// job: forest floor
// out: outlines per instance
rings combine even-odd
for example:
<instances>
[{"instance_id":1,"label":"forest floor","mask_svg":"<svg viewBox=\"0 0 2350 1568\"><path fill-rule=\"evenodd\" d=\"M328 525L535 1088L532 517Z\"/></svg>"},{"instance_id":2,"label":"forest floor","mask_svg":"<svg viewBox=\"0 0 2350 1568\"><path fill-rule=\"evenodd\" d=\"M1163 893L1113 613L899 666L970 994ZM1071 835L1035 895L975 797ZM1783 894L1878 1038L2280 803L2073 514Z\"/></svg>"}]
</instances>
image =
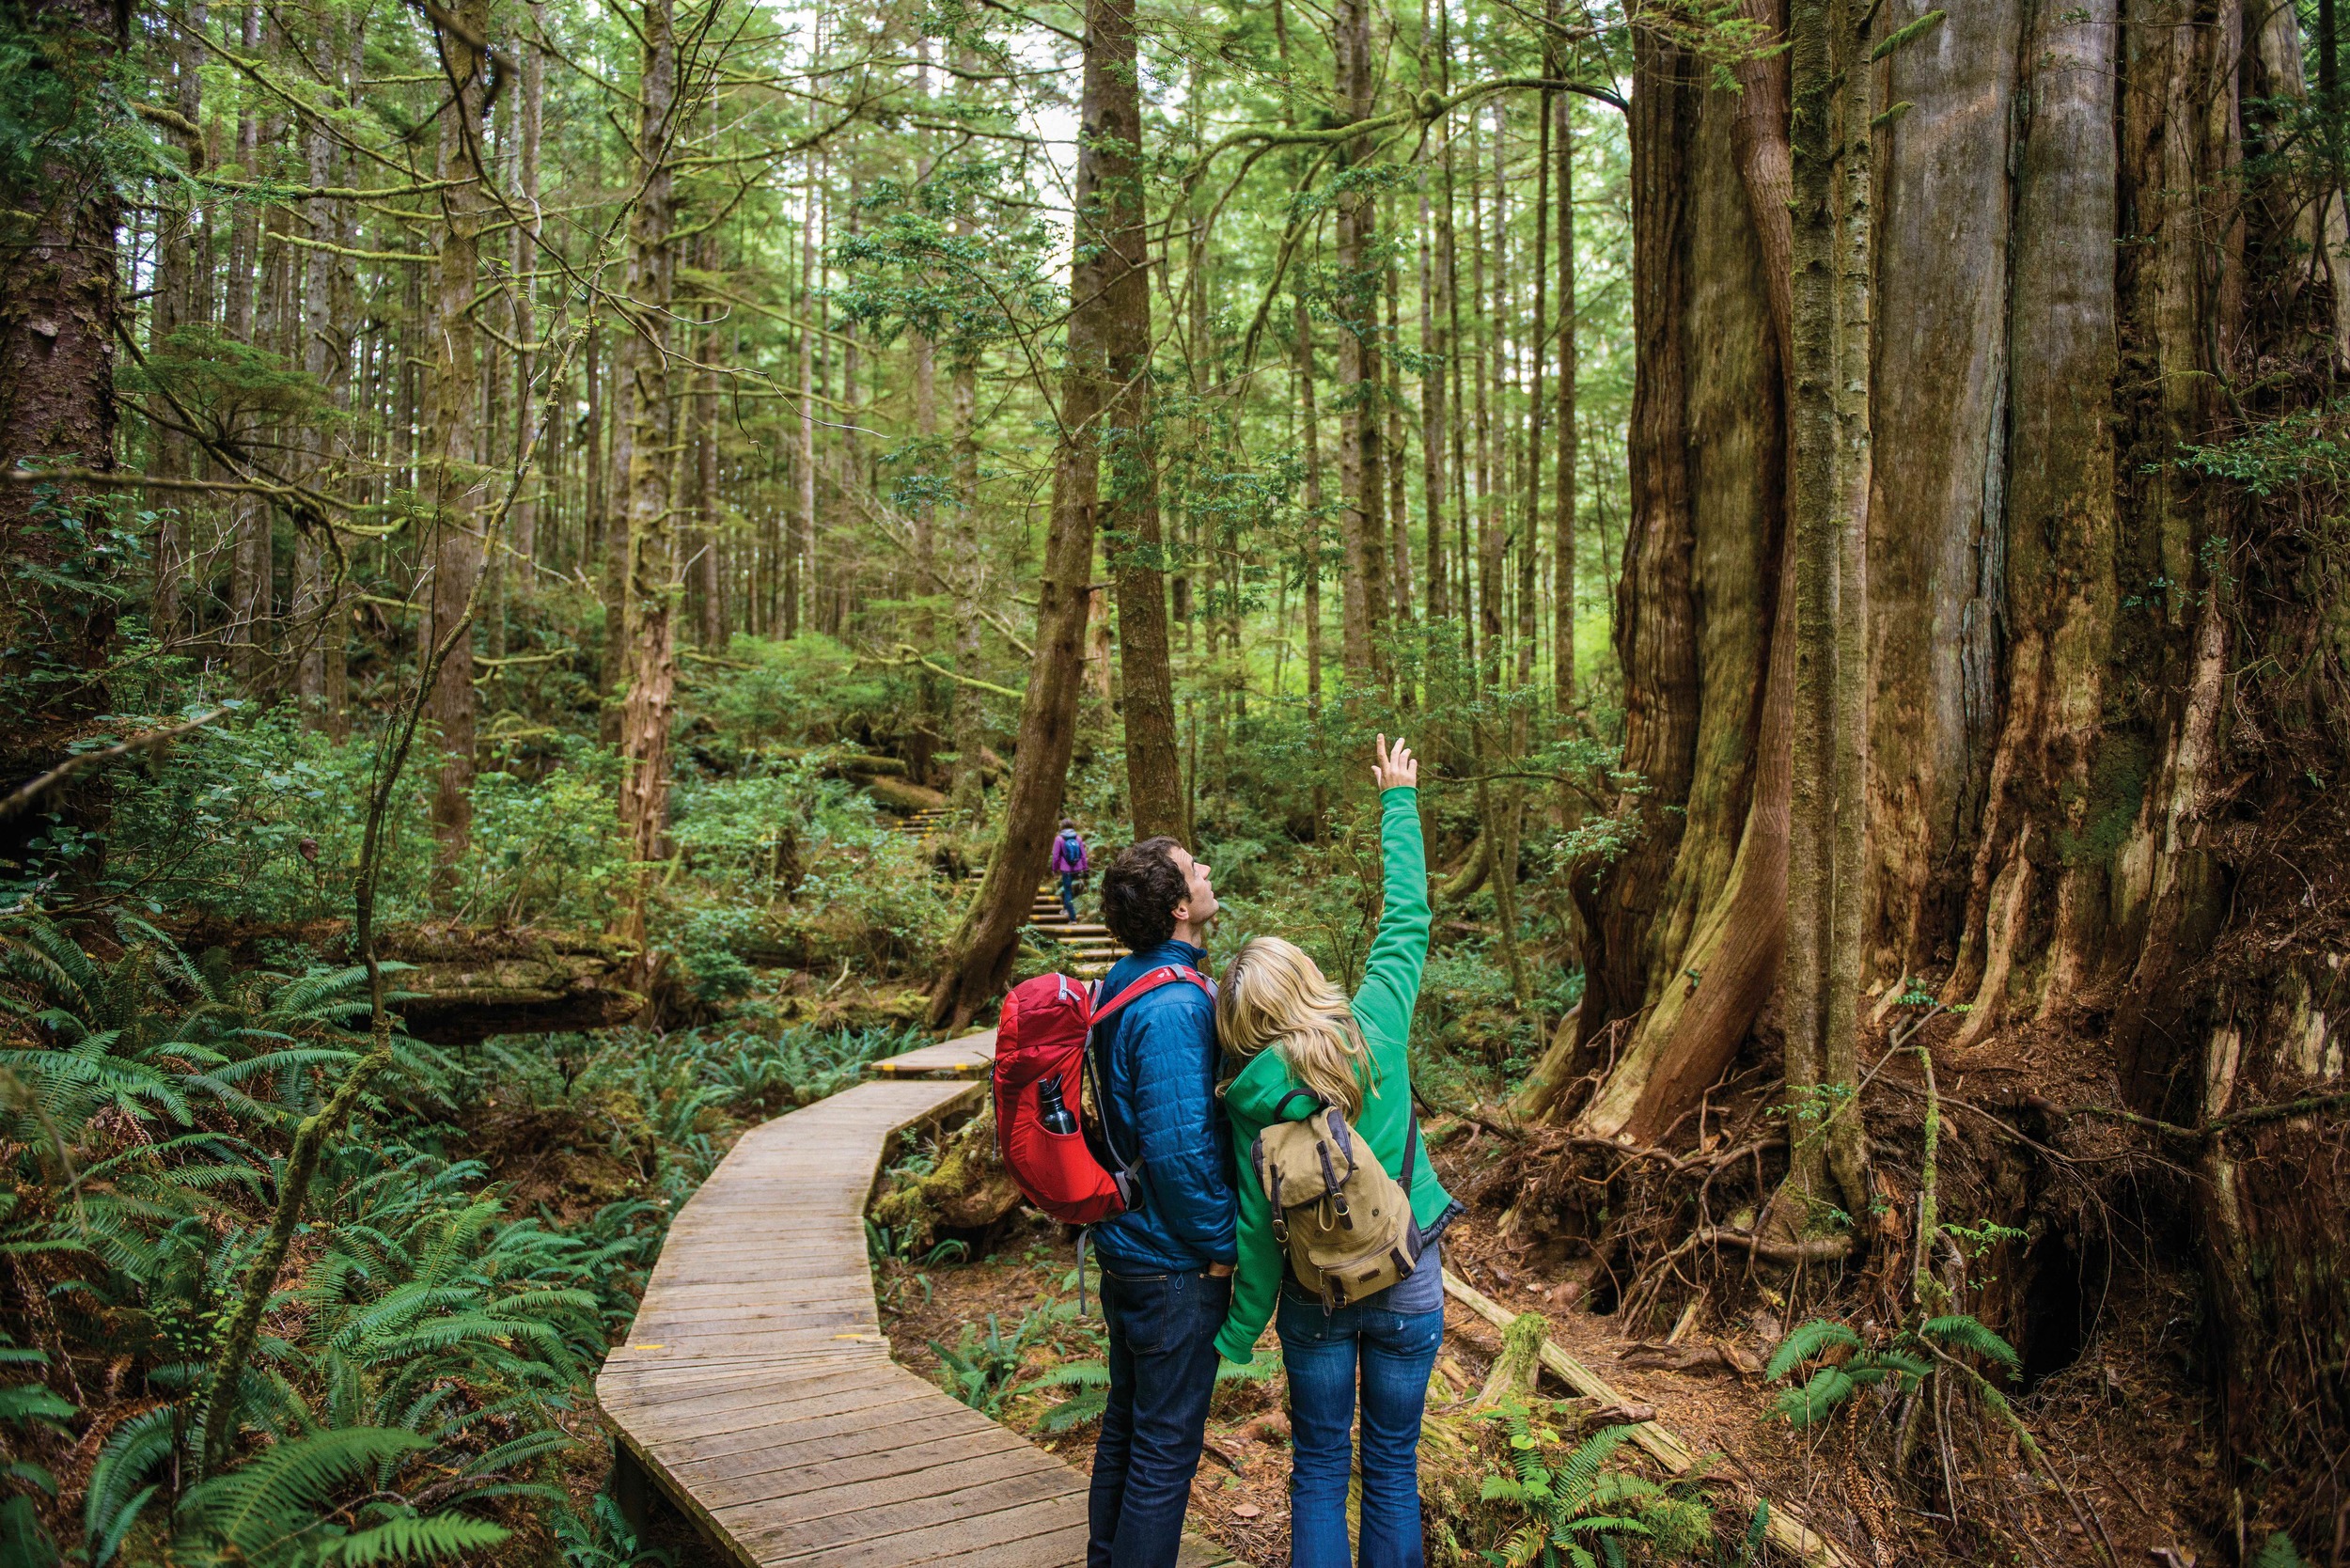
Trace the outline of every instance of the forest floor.
<instances>
[{"instance_id":1,"label":"forest floor","mask_svg":"<svg viewBox=\"0 0 2350 1568\"><path fill-rule=\"evenodd\" d=\"M1534 1264L1494 1233L1490 1215L1473 1214L1447 1232L1445 1265L1512 1311L1543 1311L1554 1341L1683 1438L1729 1494L1768 1497L1846 1545L1855 1568L1906 1563L2211 1563L2219 1558L2192 1522L2221 1508L2217 1456L2200 1435L2210 1409L2183 1357L2192 1294L2185 1281L2118 1278L2101 1326L2071 1366L2044 1376L2016 1402L2062 1486L2034 1477L2017 1448L1954 1470L1964 1502L1958 1530L1941 1511L1886 1496L1844 1460L1853 1422L1839 1419L1799 1434L1768 1414L1773 1391L1760 1375L1778 1328L1762 1294L1752 1312L1726 1322L1693 1317L1669 1348L1616 1317L1559 1304L1576 1295L1563 1271ZM876 1269L886 1328L900 1361L952 1389L956 1378L933 1347L970 1349L992 1331L1022 1367L994 1414L1032 1435L1065 1390L1036 1381L1062 1357L1099 1353L1098 1315L1073 1323L1074 1248L1060 1229L1030 1215L987 1257L966 1264L891 1262ZM1248 1562L1272 1568L1288 1560L1289 1516L1286 1399L1277 1370L1266 1380L1218 1386L1189 1525ZM1502 1347L1499 1330L1450 1297L1438 1381L1461 1392L1464 1411ZM1480 1562L1480 1549L1500 1544L1500 1515L1444 1518L1430 1511L1430 1562ZM1093 1423L1037 1440L1082 1468L1090 1467ZM1449 1180L1471 1175L1463 1167L1491 1154L1456 1144L1437 1161ZM1874 1402L1854 1402L1858 1419L1884 1419ZM1279 1365L1270 1330L1258 1364ZM1014 1326L1051 1317L1052 1327L1019 1335Z\"/></svg>"}]
</instances>

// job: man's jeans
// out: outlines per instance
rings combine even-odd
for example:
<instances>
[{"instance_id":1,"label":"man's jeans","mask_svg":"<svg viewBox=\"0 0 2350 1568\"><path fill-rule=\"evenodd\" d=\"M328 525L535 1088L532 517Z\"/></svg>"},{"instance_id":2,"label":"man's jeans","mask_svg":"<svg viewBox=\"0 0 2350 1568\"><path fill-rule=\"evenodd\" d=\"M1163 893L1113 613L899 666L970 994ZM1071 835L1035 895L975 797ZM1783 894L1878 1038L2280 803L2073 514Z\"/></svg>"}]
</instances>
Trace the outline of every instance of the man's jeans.
<instances>
[{"instance_id":1,"label":"man's jeans","mask_svg":"<svg viewBox=\"0 0 2350 1568\"><path fill-rule=\"evenodd\" d=\"M1169 1568L1175 1563L1218 1362L1214 1341L1229 1310L1232 1280L1194 1273L1127 1276L1104 1272L1101 1295L1108 1332L1109 1399L1097 1442L1090 1483L1088 1568Z\"/></svg>"},{"instance_id":2,"label":"man's jeans","mask_svg":"<svg viewBox=\"0 0 2350 1568\"><path fill-rule=\"evenodd\" d=\"M1360 1303L1325 1312L1320 1301L1284 1285L1277 1312L1292 1432L1292 1568L1350 1568L1346 1505L1354 1457L1352 1437L1358 1371L1361 1391L1359 1568L1420 1568L1424 1560L1416 1457L1427 1387L1444 1333L1441 1294L1431 1309L1397 1311L1383 1303L1419 1281L1418 1276ZM1441 1268L1432 1248L1422 1267Z\"/></svg>"},{"instance_id":3,"label":"man's jeans","mask_svg":"<svg viewBox=\"0 0 2350 1568\"><path fill-rule=\"evenodd\" d=\"M1067 920L1073 925L1076 921L1075 897L1080 879L1077 873L1062 873L1059 878L1059 897Z\"/></svg>"}]
</instances>

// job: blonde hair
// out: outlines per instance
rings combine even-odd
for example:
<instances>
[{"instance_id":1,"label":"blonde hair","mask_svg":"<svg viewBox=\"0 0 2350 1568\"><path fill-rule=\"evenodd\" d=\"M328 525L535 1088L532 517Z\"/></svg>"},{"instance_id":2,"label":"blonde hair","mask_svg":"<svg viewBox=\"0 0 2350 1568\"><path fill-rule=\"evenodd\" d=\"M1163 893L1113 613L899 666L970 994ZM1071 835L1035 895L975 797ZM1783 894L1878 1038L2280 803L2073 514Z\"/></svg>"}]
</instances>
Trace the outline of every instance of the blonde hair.
<instances>
[{"instance_id":1,"label":"blonde hair","mask_svg":"<svg viewBox=\"0 0 2350 1568\"><path fill-rule=\"evenodd\" d=\"M1216 1025L1224 1046L1245 1061L1270 1045L1277 1049L1289 1071L1303 1086L1352 1120L1361 1112L1367 1080L1376 1093L1376 1070L1346 996L1326 979L1311 958L1293 944L1277 936L1258 936L1244 943L1227 966L1215 1001Z\"/></svg>"}]
</instances>

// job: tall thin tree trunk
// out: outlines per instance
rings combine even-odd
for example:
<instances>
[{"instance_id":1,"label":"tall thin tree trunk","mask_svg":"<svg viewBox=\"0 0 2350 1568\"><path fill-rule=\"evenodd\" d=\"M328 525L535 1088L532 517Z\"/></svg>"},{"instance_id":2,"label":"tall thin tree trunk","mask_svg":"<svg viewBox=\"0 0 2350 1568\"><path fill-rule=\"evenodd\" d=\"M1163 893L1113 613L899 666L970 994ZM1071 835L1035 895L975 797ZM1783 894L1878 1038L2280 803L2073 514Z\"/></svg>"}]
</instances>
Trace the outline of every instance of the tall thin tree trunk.
<instances>
[{"instance_id":1,"label":"tall thin tree trunk","mask_svg":"<svg viewBox=\"0 0 2350 1568\"><path fill-rule=\"evenodd\" d=\"M326 729L327 641L343 637L336 612L338 574L330 543L312 525L297 533L290 634L295 663L295 696L308 726ZM331 400L337 379L333 336L340 329L333 315L338 258L329 248L313 248L303 251L302 367L324 398ZM322 122L303 128L307 181L315 189L333 184L335 143ZM304 440L301 465L306 481L316 487L325 484L329 461L325 422L314 420ZM340 231L334 202L315 196L306 203L308 237L319 247L334 244ZM322 11L314 10L309 18L316 31L314 67L323 80L333 80L339 64L330 22Z\"/></svg>"},{"instance_id":2,"label":"tall thin tree trunk","mask_svg":"<svg viewBox=\"0 0 2350 1568\"><path fill-rule=\"evenodd\" d=\"M638 18L643 55L635 154L638 198L631 220L624 327L636 337L627 509L628 528L624 635L629 677L621 721L620 747L624 767L619 811L636 861L658 858L666 824L669 733L676 682L674 609L677 555L671 519L672 441L679 416L666 352L676 274L673 140L684 117L679 100L679 58L671 0L644 0ZM641 893L630 924L642 918Z\"/></svg>"},{"instance_id":3,"label":"tall thin tree trunk","mask_svg":"<svg viewBox=\"0 0 2350 1568\"><path fill-rule=\"evenodd\" d=\"M1382 641L1390 609L1388 548L1385 514L1384 425L1380 371L1376 199L1370 190L1355 184L1340 196L1337 210L1337 298L1342 317L1337 371L1341 417L1340 463L1343 504L1342 657L1352 678L1377 680L1386 673ZM1373 108L1374 78L1370 0L1340 0L1335 11L1337 114L1342 124L1369 118ZM1347 143L1347 161L1357 165L1372 156L1373 139L1365 134Z\"/></svg>"},{"instance_id":4,"label":"tall thin tree trunk","mask_svg":"<svg viewBox=\"0 0 2350 1568\"><path fill-rule=\"evenodd\" d=\"M1119 179L1097 191L1098 212L1087 218L1109 251L1101 258L1102 370L1106 384L1098 437L1085 436L1107 462L1099 485L1098 525L1117 603L1129 805L1136 839L1161 835L1187 837L1172 691L1164 545L1151 399L1151 321L1147 218L1140 180ZM1117 123L1140 125L1139 90L1119 87L1102 111ZM1191 323L1194 381L1204 374L1204 312L1195 289Z\"/></svg>"},{"instance_id":5,"label":"tall thin tree trunk","mask_svg":"<svg viewBox=\"0 0 2350 1568\"><path fill-rule=\"evenodd\" d=\"M1301 294L1295 307L1296 369L1305 474L1305 518L1301 554L1306 649L1308 714L1320 713L1323 691L1323 614L1321 590L1323 520L1323 476L1314 376L1313 326L1308 304Z\"/></svg>"},{"instance_id":6,"label":"tall thin tree trunk","mask_svg":"<svg viewBox=\"0 0 2350 1568\"><path fill-rule=\"evenodd\" d=\"M1572 125L1573 99L1562 93L1557 99L1558 261L1559 279L1556 482L1553 541L1553 687L1555 711L1562 716L1573 710L1575 694L1574 626L1576 597L1578 311L1575 270Z\"/></svg>"},{"instance_id":7,"label":"tall thin tree trunk","mask_svg":"<svg viewBox=\"0 0 2350 1568\"><path fill-rule=\"evenodd\" d=\"M251 494L236 493L228 506L229 599L222 637L230 666L247 682L258 682L265 652L262 645L269 596L270 515L265 506ZM247 343L254 341L262 211L257 203L234 203L223 324L233 340ZM250 180L258 177L259 124L249 103L241 104L237 132L238 178ZM256 0L247 0L242 21L241 48L248 60L258 56L266 33L264 12ZM247 438L259 432L247 430L236 433Z\"/></svg>"},{"instance_id":8,"label":"tall thin tree trunk","mask_svg":"<svg viewBox=\"0 0 2350 1568\"><path fill-rule=\"evenodd\" d=\"M1422 147L1419 200L1419 314L1421 452L1424 525L1423 565L1426 614L1432 621L1449 616L1445 519L1446 359L1450 347L1440 305L1449 292L1444 274L1449 264L1449 194L1438 212L1432 212L1435 166L1433 149ZM1425 14L1421 30L1428 31Z\"/></svg>"},{"instance_id":9,"label":"tall thin tree trunk","mask_svg":"<svg viewBox=\"0 0 2350 1568\"><path fill-rule=\"evenodd\" d=\"M1386 427L1383 459L1388 478L1386 510L1390 525L1390 572L1394 621L1400 626L1410 624L1414 617L1413 570L1407 494L1405 403L1402 392L1401 366L1396 354L1386 356L1385 386ZM1402 344L1399 270L1392 260L1383 269L1386 311L1386 336L1390 344ZM1237 635L1233 651L1238 652Z\"/></svg>"},{"instance_id":10,"label":"tall thin tree trunk","mask_svg":"<svg viewBox=\"0 0 2350 1568\"><path fill-rule=\"evenodd\" d=\"M198 233L207 220L193 195L173 226L168 212L160 234L156 302L151 322L150 353L166 347L174 333L207 321L212 274L199 252ZM159 518L151 621L156 637L169 645L185 635L188 618L184 599L196 508L193 492L158 490L149 498ZM175 73L175 108L184 125L197 129L182 137L190 173L203 172L205 165L200 70L208 15L204 0L192 0L170 43ZM155 431L154 463L159 477L180 478L194 477L193 450L187 433L168 426Z\"/></svg>"},{"instance_id":11,"label":"tall thin tree trunk","mask_svg":"<svg viewBox=\"0 0 2350 1568\"><path fill-rule=\"evenodd\" d=\"M479 463L481 398L474 305L478 283L478 250L488 158L483 144L487 59L483 53L455 30L436 27L435 38L458 91L440 119L438 179L453 182L441 193L445 227L434 280L432 335L438 346L431 384L431 571L429 637L432 646L455 636L426 707L439 732L444 757L431 809L444 886L469 841L476 717L471 614L484 558L484 478ZM477 39L487 38L489 0L462 0L456 18Z\"/></svg>"},{"instance_id":12,"label":"tall thin tree trunk","mask_svg":"<svg viewBox=\"0 0 2350 1568\"><path fill-rule=\"evenodd\" d=\"M726 579L722 572L718 502L720 477L718 421L716 306L705 305L697 354L700 363L694 378L694 443L691 452L696 467L694 485L696 533L694 541L697 624L697 641L705 651L723 651L728 642ZM701 266L713 274L720 267L716 238L714 232L703 235Z\"/></svg>"},{"instance_id":13,"label":"tall thin tree trunk","mask_svg":"<svg viewBox=\"0 0 2350 1568\"><path fill-rule=\"evenodd\" d=\"M801 225L800 306L803 319L799 326L799 440L797 452L798 508L784 562L782 635L787 641L799 635L801 621L802 576L814 547L817 472L814 367L817 306L814 299L818 215L818 156L811 150L807 156Z\"/></svg>"},{"instance_id":14,"label":"tall thin tree trunk","mask_svg":"<svg viewBox=\"0 0 2350 1568\"><path fill-rule=\"evenodd\" d=\"M1113 390L1110 368L1117 330L1109 302L1131 272L1145 264L1144 235L1111 227L1135 211L1111 194L1139 181L1141 134L1134 0L1091 0L1088 12L1080 122L1089 132L1081 140L1073 206L1075 213L1066 353L1051 522L1039 601L1036 655L1030 667L1000 835L978 897L950 942L930 1001L932 1025L959 1025L999 989L1008 976L1018 931L1043 873L1073 746L1094 542L1101 419Z\"/></svg>"},{"instance_id":15,"label":"tall thin tree trunk","mask_svg":"<svg viewBox=\"0 0 2350 1568\"><path fill-rule=\"evenodd\" d=\"M537 359L529 346L537 335L536 287L530 275L537 268L543 218L540 204L540 169L544 99L543 15L541 0L526 0L526 21L518 50L521 59L518 171L523 222L515 227L512 244L516 342L526 346L515 354L514 380L516 453L533 450L540 401L534 383ZM525 600L533 594L539 553L540 494L549 489L556 472L551 453L541 453L535 462L537 478L526 479L511 507L509 591Z\"/></svg>"},{"instance_id":16,"label":"tall thin tree trunk","mask_svg":"<svg viewBox=\"0 0 2350 1568\"><path fill-rule=\"evenodd\" d=\"M1546 91L1541 96L1537 142L1536 196L1532 212L1532 246L1534 280L1523 529L1519 542L1517 612L1517 686L1523 691L1534 685L1538 646L1538 579L1542 535L1543 434L1548 409L1543 397L1545 356L1553 324L1548 318L1548 252L1544 231L1551 195L1552 94ZM1531 715L1521 705L1518 723L1524 729ZM1557 75L1556 61L1545 66L1545 76ZM1522 756L1527 739L1520 737L1516 747Z\"/></svg>"},{"instance_id":17,"label":"tall thin tree trunk","mask_svg":"<svg viewBox=\"0 0 2350 1568\"><path fill-rule=\"evenodd\" d=\"M953 435L952 466L954 505L951 535L955 666L967 673L975 670L980 658L982 627L977 596L982 591L979 441L978 359L967 348L956 354L950 364L949 406ZM983 752L985 713L978 691L962 687L953 694L953 738L957 758L951 803L956 811L976 826L985 808ZM974 228L967 212L959 212L952 227L957 237L969 238ZM954 56L958 69L971 70L973 56L960 45Z\"/></svg>"}]
</instances>

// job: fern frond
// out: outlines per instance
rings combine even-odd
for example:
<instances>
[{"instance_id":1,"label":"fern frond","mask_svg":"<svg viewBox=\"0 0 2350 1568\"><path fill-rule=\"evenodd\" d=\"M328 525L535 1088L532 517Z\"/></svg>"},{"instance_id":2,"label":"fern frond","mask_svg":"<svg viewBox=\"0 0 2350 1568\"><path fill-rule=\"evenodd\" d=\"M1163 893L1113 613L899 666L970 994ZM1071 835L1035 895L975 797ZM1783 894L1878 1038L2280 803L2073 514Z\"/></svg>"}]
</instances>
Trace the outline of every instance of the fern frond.
<instances>
[{"instance_id":1,"label":"fern frond","mask_svg":"<svg viewBox=\"0 0 2350 1568\"><path fill-rule=\"evenodd\" d=\"M1579 1513L1593 1493L1603 1466L1632 1435L1631 1425L1615 1424L1601 1429L1581 1443L1559 1467L1554 1489L1563 1504Z\"/></svg>"},{"instance_id":2,"label":"fern frond","mask_svg":"<svg viewBox=\"0 0 2350 1568\"><path fill-rule=\"evenodd\" d=\"M1835 1346L1844 1346L1858 1350L1864 1342L1855 1331L1841 1323L1826 1319L1808 1320L1789 1333L1773 1355L1765 1368L1765 1377L1771 1381L1784 1380L1802 1363Z\"/></svg>"},{"instance_id":3,"label":"fern frond","mask_svg":"<svg viewBox=\"0 0 2350 1568\"><path fill-rule=\"evenodd\" d=\"M1512 1568L1523 1568L1543 1553L1550 1545L1549 1531L1541 1522L1530 1522L1517 1529L1507 1540L1502 1548L1502 1560Z\"/></svg>"},{"instance_id":4,"label":"fern frond","mask_svg":"<svg viewBox=\"0 0 2350 1568\"><path fill-rule=\"evenodd\" d=\"M1045 1412L1037 1423L1039 1431L1050 1435L1064 1433L1100 1418L1106 1411L1107 1402L1106 1387L1083 1388L1073 1396Z\"/></svg>"},{"instance_id":5,"label":"fern frond","mask_svg":"<svg viewBox=\"0 0 2350 1568\"><path fill-rule=\"evenodd\" d=\"M415 1434L382 1428L347 1428L279 1440L241 1466L209 1477L187 1494L180 1508L181 1518L226 1551L249 1560L274 1557L290 1542L321 1528L335 1493L384 1466L427 1447L426 1440Z\"/></svg>"},{"instance_id":6,"label":"fern frond","mask_svg":"<svg viewBox=\"0 0 2350 1568\"><path fill-rule=\"evenodd\" d=\"M173 1442L173 1411L169 1405L158 1405L119 1422L100 1451L89 1477L84 1509L85 1532L93 1568L102 1568L144 1505L157 1489L154 1484L133 1491L171 1456Z\"/></svg>"},{"instance_id":7,"label":"fern frond","mask_svg":"<svg viewBox=\"0 0 2350 1568\"><path fill-rule=\"evenodd\" d=\"M425 1516L395 1518L339 1538L320 1543L315 1553L321 1564L339 1564L346 1568L370 1568L373 1564L427 1562L500 1545L511 1532L491 1522L451 1513Z\"/></svg>"},{"instance_id":8,"label":"fern frond","mask_svg":"<svg viewBox=\"0 0 2350 1568\"><path fill-rule=\"evenodd\" d=\"M2010 1343L1971 1315L1954 1314L1932 1319L1920 1325L1919 1334L1948 1348L1967 1350L2012 1370L2020 1366L2020 1356Z\"/></svg>"},{"instance_id":9,"label":"fern frond","mask_svg":"<svg viewBox=\"0 0 2350 1568\"><path fill-rule=\"evenodd\" d=\"M525 1435L497 1446L468 1461L459 1473L468 1478L491 1475L511 1469L546 1454L564 1450L576 1446L576 1440L560 1428L549 1428Z\"/></svg>"},{"instance_id":10,"label":"fern frond","mask_svg":"<svg viewBox=\"0 0 2350 1568\"><path fill-rule=\"evenodd\" d=\"M1802 1388L1785 1389L1774 1403L1774 1413L1786 1419L1794 1425L1799 1427L1814 1424L1833 1412L1856 1390L1854 1377L1843 1369L1831 1367L1820 1370Z\"/></svg>"}]
</instances>

